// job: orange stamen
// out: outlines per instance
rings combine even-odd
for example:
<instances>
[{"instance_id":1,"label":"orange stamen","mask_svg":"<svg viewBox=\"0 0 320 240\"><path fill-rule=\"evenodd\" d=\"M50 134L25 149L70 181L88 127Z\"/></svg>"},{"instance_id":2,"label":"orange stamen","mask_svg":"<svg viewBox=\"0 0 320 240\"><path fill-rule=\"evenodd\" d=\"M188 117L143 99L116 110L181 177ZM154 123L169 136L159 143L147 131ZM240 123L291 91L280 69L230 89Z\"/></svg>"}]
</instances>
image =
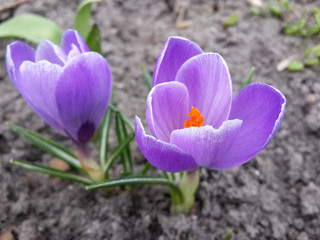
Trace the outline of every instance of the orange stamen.
<instances>
[{"instance_id":1,"label":"orange stamen","mask_svg":"<svg viewBox=\"0 0 320 240\"><path fill-rule=\"evenodd\" d=\"M187 119L184 124L184 128L195 127L199 127L203 126L204 122L204 117L202 117L200 112L197 108L193 107L190 113L187 115L192 118L191 119Z\"/></svg>"}]
</instances>

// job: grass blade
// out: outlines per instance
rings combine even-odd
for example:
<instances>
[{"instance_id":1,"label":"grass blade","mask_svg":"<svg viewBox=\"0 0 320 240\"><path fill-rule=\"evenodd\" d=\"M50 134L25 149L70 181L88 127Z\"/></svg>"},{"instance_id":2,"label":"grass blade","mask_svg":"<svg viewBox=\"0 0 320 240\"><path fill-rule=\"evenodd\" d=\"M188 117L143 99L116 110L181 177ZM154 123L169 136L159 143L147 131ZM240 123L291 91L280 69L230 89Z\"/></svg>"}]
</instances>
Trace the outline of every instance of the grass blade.
<instances>
[{"instance_id":1,"label":"grass blade","mask_svg":"<svg viewBox=\"0 0 320 240\"><path fill-rule=\"evenodd\" d=\"M112 187L128 185L147 184L165 185L169 187L170 187L171 190L175 192L178 197L178 201L182 203L184 199L179 187L172 182L167 179L150 176L140 175L135 175L137 176L133 176L122 178L121 178L110 180L100 183L88 185L87 184L86 189L108 188Z\"/></svg>"},{"instance_id":2,"label":"grass blade","mask_svg":"<svg viewBox=\"0 0 320 240\"><path fill-rule=\"evenodd\" d=\"M110 104L109 103L109 108L114 112L119 112L119 115L120 113L122 119L128 126L131 130L132 131L134 132L135 131L135 127L131 120L130 120L120 112L119 111L114 105Z\"/></svg>"},{"instance_id":3,"label":"grass blade","mask_svg":"<svg viewBox=\"0 0 320 240\"><path fill-rule=\"evenodd\" d=\"M13 131L26 139L38 147L42 149L53 156L60 159L64 161L74 168L82 172L85 172L82 168L80 163L76 157L72 152L58 144L43 137L34 132L28 130L21 127L10 124L7 126Z\"/></svg>"},{"instance_id":4,"label":"grass blade","mask_svg":"<svg viewBox=\"0 0 320 240\"><path fill-rule=\"evenodd\" d=\"M123 140L113 151L110 156L107 160L104 166L103 171L106 172L110 169L116 159L120 156L123 151L128 145L131 142L135 135L133 133L129 135L128 136L128 137Z\"/></svg>"},{"instance_id":5,"label":"grass blade","mask_svg":"<svg viewBox=\"0 0 320 240\"><path fill-rule=\"evenodd\" d=\"M75 182L82 183L87 185L92 183L92 181L88 178L69 173L53 168L40 164L32 163L25 161L20 161L11 159L10 162L14 165L19 166L28 170L29 170L49 175L54 177L58 177L64 179Z\"/></svg>"},{"instance_id":6,"label":"grass blade","mask_svg":"<svg viewBox=\"0 0 320 240\"><path fill-rule=\"evenodd\" d=\"M123 149L121 155L121 159L124 169L124 175L131 175L132 173L132 162L131 155L130 146L128 143ZM120 144L128 137L128 133L125 125L119 112L117 112L116 115L116 130L118 142Z\"/></svg>"},{"instance_id":7,"label":"grass blade","mask_svg":"<svg viewBox=\"0 0 320 240\"><path fill-rule=\"evenodd\" d=\"M244 88L246 86L251 83L251 80L253 76L255 71L255 67L252 67L252 68L244 83L243 84L240 89Z\"/></svg>"},{"instance_id":8,"label":"grass blade","mask_svg":"<svg viewBox=\"0 0 320 240\"><path fill-rule=\"evenodd\" d=\"M143 75L143 76L147 85L149 89L149 91L152 87L152 77L149 73L145 68L145 67L142 66L141 68Z\"/></svg>"},{"instance_id":9,"label":"grass blade","mask_svg":"<svg viewBox=\"0 0 320 240\"><path fill-rule=\"evenodd\" d=\"M105 165L107 160L108 146L108 142L109 134L111 119L111 111L112 110L108 109L102 121L101 132L99 150L99 162L103 170Z\"/></svg>"}]
</instances>

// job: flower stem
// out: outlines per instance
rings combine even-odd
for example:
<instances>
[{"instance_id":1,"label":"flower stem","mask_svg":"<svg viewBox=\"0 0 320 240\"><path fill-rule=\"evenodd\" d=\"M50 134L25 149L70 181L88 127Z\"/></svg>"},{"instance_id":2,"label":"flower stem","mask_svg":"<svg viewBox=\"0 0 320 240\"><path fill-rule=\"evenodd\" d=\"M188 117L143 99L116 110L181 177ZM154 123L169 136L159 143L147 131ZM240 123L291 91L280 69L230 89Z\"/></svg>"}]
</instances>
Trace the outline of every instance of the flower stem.
<instances>
[{"instance_id":1,"label":"flower stem","mask_svg":"<svg viewBox=\"0 0 320 240\"><path fill-rule=\"evenodd\" d=\"M178 203L174 201L175 197L175 193L171 191L170 191L172 199L171 214L188 213L192 207L194 203L194 195L198 187L199 183L199 179L200 173L199 175L199 170L195 170L197 171L193 171L185 172L181 180L180 187L179 187L183 195L183 197L184 201L182 203Z\"/></svg>"},{"instance_id":2,"label":"flower stem","mask_svg":"<svg viewBox=\"0 0 320 240\"><path fill-rule=\"evenodd\" d=\"M77 145L78 149L77 156L78 154L78 159L82 167L89 175L91 179L95 182L100 182L105 180L105 176L106 177L98 163L94 161L95 160L89 158L88 149L86 145L81 145L79 144Z\"/></svg>"}]
</instances>

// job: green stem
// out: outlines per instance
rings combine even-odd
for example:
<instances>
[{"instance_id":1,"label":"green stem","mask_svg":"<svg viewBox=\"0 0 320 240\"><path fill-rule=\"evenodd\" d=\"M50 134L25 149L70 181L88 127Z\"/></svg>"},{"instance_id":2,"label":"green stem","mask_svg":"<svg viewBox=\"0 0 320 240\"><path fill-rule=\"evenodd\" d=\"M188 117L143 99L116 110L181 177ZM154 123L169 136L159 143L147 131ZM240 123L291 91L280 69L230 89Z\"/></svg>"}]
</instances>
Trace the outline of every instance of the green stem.
<instances>
[{"instance_id":1,"label":"green stem","mask_svg":"<svg viewBox=\"0 0 320 240\"><path fill-rule=\"evenodd\" d=\"M195 171L185 172L181 180L180 189L183 195L184 202L182 203L176 203L172 200L171 212L172 214L187 213L189 212L192 207L194 203L194 195L198 187L199 183L199 179L200 173L199 175L199 170ZM171 193L171 194L172 198L176 197Z\"/></svg>"}]
</instances>

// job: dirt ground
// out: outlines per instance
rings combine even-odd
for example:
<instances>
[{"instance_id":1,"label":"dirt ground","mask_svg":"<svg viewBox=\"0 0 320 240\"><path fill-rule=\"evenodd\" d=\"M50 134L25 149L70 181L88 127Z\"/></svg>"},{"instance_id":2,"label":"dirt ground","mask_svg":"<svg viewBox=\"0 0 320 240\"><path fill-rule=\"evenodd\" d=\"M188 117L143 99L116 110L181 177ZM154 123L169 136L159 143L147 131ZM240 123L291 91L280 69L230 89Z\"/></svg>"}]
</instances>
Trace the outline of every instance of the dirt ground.
<instances>
[{"instance_id":1,"label":"dirt ground","mask_svg":"<svg viewBox=\"0 0 320 240\"><path fill-rule=\"evenodd\" d=\"M140 70L142 64L152 73L157 56L168 36L179 35L195 41L206 51L220 53L228 63L236 93L252 67L257 67L253 81L271 84L281 90L287 98L286 113L279 131L266 149L244 166L221 172L204 169L201 174L201 181L196 196L196 204L191 214L169 216L170 196L167 188L159 186L141 186L130 192L120 189L111 195L100 191L87 191L80 185L24 170L9 163L10 158L48 164L49 156L8 130L6 123L13 123L35 131L66 146L72 147L71 142L54 132L35 114L15 89L7 75L5 67L5 46L14 40L0 40L0 239L38 240L53 239L79 240L120 239L179 239L192 240L223 239L228 232L232 232L231 240L262 239L292 239L303 240L320 239L320 84L319 69L306 69L300 73L279 72L275 69L280 61L292 55L302 55L306 48L319 43L319 38L307 39L286 36L281 33L283 22L269 16L263 18L252 15L247 1L222 1L196 0L192 1L134 0L102 0L102 3L94 5L92 21L100 26L102 33L104 55L112 69L115 91L115 105L132 120L135 114L145 118L145 102L148 91ZM14 9L11 14L36 13L54 20L64 30L73 27L76 9L80 1L68 0L35 0ZM183 19L192 19L201 16L211 7L215 13L186 28L178 30L175 26L176 15L173 8L187 9ZM132 147L136 172L140 171L145 161L134 141ZM295 1L294 8L300 11L320 5L319 1ZM233 13L238 14L239 20L238 24L227 29L221 23ZM119 174L121 167L116 165L114 172ZM154 169L151 174L160 174ZM112 139L115 145L115 135ZM11 15L7 12L1 14Z\"/></svg>"}]
</instances>

